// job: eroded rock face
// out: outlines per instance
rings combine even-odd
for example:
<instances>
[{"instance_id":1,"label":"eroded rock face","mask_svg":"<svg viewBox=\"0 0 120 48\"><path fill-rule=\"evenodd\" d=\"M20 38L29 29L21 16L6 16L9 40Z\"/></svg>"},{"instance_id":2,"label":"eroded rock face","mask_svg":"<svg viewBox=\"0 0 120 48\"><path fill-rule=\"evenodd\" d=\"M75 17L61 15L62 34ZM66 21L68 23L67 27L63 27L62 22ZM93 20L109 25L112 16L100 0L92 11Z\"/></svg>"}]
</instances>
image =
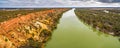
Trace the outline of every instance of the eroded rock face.
<instances>
[{"instance_id":1,"label":"eroded rock face","mask_svg":"<svg viewBox=\"0 0 120 48\"><path fill-rule=\"evenodd\" d=\"M52 32L55 27L56 29L56 26L58 22L58 21L60 18L63 12L67 11L68 10L70 9L51 9L49 10L43 11L32 13L30 13L26 15L22 15L19 17L3 22L0 23L0 48L42 48L44 47L44 43L51 37L48 36L51 36L51 32Z\"/></svg>"}]
</instances>

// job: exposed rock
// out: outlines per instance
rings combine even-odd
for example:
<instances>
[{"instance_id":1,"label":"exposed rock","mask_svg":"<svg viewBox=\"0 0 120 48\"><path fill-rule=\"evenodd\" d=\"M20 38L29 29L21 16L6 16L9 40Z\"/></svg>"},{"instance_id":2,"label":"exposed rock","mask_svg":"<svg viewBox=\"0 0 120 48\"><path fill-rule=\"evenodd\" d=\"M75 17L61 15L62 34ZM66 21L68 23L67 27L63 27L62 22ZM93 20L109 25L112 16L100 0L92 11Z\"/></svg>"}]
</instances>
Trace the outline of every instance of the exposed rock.
<instances>
[{"instance_id":1,"label":"exposed rock","mask_svg":"<svg viewBox=\"0 0 120 48\"><path fill-rule=\"evenodd\" d=\"M60 19L62 13L63 13L68 10L70 9L51 9L49 10L43 11L31 13L29 13L25 15L21 15L21 17L19 14L19 17L11 19L12 20L5 21L0 23L0 48L43 48L44 46L44 44L49 38L53 29L55 28L57 24L59 19Z\"/></svg>"}]
</instances>

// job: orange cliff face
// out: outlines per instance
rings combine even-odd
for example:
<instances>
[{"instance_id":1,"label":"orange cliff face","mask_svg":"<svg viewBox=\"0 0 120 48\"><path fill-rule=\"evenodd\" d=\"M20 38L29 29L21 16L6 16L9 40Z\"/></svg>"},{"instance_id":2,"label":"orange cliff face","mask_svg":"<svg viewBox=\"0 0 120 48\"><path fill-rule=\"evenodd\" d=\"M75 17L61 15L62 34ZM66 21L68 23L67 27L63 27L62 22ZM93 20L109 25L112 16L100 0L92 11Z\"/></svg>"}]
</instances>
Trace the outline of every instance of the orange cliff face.
<instances>
[{"instance_id":1,"label":"orange cliff face","mask_svg":"<svg viewBox=\"0 0 120 48\"><path fill-rule=\"evenodd\" d=\"M42 47L49 37L51 33L51 32L55 27L53 26L58 24L57 23L55 19L59 20L59 17L62 17L58 14L61 14L70 9L64 9L60 8L62 9L52 9L44 11L37 12L31 13L29 13L25 15L21 15L20 17L14 18L10 20L6 21L0 23L0 48L27 48L31 47L34 48L38 47Z\"/></svg>"}]
</instances>

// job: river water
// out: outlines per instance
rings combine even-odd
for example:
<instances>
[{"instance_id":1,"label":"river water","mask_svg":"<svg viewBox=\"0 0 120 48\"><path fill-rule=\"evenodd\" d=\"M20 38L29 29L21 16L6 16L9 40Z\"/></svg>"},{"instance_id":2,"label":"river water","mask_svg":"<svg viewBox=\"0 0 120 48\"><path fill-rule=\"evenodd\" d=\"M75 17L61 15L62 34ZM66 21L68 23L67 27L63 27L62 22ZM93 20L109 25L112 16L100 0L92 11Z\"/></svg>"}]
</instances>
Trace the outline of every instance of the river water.
<instances>
[{"instance_id":1,"label":"river water","mask_svg":"<svg viewBox=\"0 0 120 48\"><path fill-rule=\"evenodd\" d=\"M74 9L73 9L71 10L70 10L66 12L63 14L61 20L60 18L60 23L58 25L56 30L54 30L54 32L52 34L51 40L48 41L45 47L46 48L120 48L120 44L119 40L115 37L108 35L101 33L103 34L99 33L101 32L95 31L78 19L74 12Z\"/></svg>"}]
</instances>

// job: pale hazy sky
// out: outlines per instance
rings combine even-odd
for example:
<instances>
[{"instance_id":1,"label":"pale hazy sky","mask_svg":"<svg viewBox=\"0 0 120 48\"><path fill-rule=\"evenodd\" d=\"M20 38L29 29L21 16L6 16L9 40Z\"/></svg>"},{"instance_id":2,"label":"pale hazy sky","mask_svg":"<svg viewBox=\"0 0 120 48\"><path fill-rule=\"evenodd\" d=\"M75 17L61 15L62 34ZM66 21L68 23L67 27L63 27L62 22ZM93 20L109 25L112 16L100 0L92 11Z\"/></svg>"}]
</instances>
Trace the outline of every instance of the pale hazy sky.
<instances>
[{"instance_id":1,"label":"pale hazy sky","mask_svg":"<svg viewBox=\"0 0 120 48\"><path fill-rule=\"evenodd\" d=\"M62 7L120 7L120 0L0 0L0 8L5 7L59 7L57 6Z\"/></svg>"}]
</instances>

